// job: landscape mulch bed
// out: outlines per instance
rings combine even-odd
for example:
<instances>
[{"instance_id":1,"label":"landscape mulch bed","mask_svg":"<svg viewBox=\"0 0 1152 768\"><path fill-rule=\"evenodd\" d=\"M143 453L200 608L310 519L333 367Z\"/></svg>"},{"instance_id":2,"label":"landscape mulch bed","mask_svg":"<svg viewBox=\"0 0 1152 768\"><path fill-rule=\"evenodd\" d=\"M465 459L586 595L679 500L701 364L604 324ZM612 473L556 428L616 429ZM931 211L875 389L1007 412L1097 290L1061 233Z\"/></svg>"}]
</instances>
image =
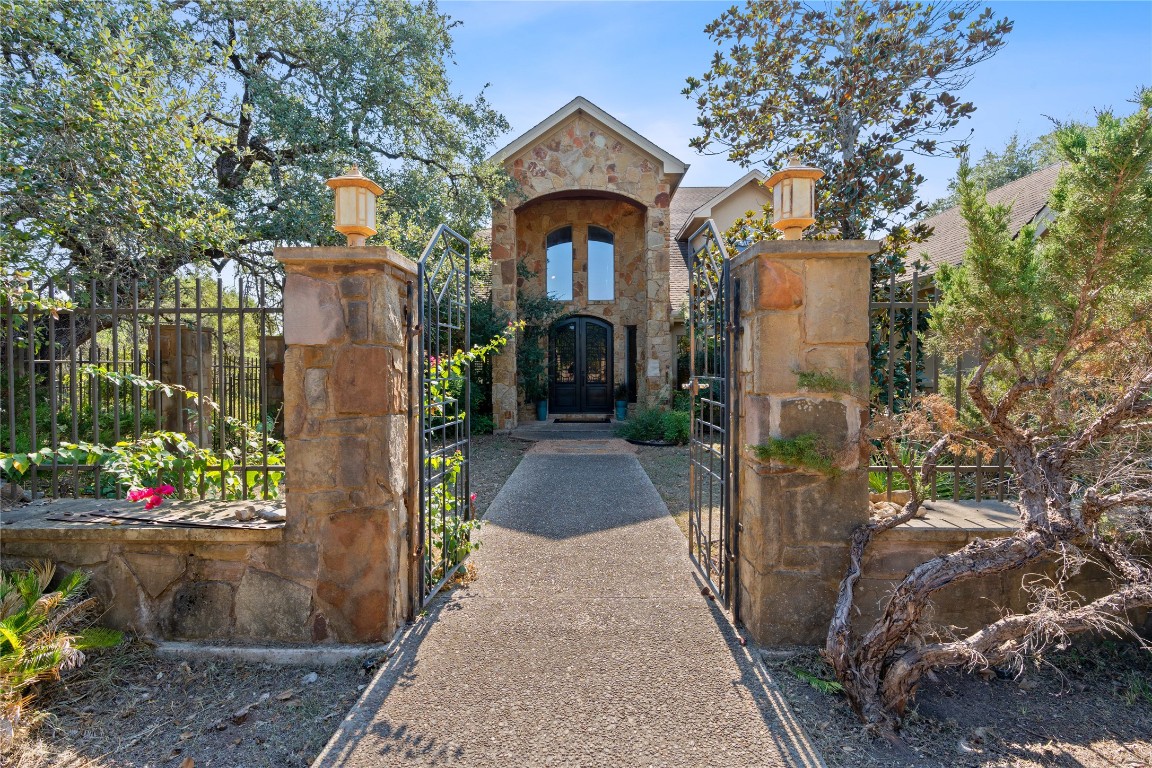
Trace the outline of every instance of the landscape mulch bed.
<instances>
[{"instance_id":1,"label":"landscape mulch bed","mask_svg":"<svg viewBox=\"0 0 1152 768\"><path fill-rule=\"evenodd\" d=\"M908 748L903 753L872 737L861 725L842 694L822 692L800 676L831 679L830 670L811 649L787 658L775 653L766 658L767 666L830 768L1091 768L1152 766L1152 655L1134 643L1081 643L1017 674L1008 669L982 674L943 673L922 685L900 735Z\"/></svg>"},{"instance_id":2,"label":"landscape mulch bed","mask_svg":"<svg viewBox=\"0 0 1152 768\"><path fill-rule=\"evenodd\" d=\"M85 665L56 683L48 684L33 706L44 716L38 727L0 750L0 764L6 768L283 768L310 765L374 673L373 660L312 667L281 666L241 661L161 659L144 643L133 643L119 649L92 656Z\"/></svg>"}]
</instances>

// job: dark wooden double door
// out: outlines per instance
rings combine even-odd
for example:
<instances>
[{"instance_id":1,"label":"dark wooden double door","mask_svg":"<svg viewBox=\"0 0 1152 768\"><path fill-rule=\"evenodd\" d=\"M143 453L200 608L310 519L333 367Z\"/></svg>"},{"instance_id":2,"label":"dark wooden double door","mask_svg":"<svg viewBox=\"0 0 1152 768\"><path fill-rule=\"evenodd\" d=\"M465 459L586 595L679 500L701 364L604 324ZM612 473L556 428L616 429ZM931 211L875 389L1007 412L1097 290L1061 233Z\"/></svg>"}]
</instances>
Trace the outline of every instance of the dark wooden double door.
<instances>
[{"instance_id":1,"label":"dark wooden double door","mask_svg":"<svg viewBox=\"0 0 1152 768\"><path fill-rule=\"evenodd\" d=\"M574 317L557 323L552 330L550 348L550 410L555 413L610 413L613 406L613 346L612 325L594 318Z\"/></svg>"}]
</instances>

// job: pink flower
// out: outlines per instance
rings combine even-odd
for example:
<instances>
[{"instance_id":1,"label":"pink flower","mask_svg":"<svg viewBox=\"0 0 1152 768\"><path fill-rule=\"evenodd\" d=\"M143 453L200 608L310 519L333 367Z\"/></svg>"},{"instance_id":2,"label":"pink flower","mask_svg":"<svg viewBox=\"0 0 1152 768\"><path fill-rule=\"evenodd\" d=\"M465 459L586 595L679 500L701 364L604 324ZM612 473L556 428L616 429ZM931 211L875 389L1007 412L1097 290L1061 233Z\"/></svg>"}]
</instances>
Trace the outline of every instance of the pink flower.
<instances>
[{"instance_id":1,"label":"pink flower","mask_svg":"<svg viewBox=\"0 0 1152 768\"><path fill-rule=\"evenodd\" d=\"M470 497L470 502L475 503L477 497L476 493L472 493Z\"/></svg>"},{"instance_id":2,"label":"pink flower","mask_svg":"<svg viewBox=\"0 0 1152 768\"><path fill-rule=\"evenodd\" d=\"M149 510L160 505L163 501L164 497L174 494L176 489L170 485L166 484L151 488L132 489L127 495L128 500L135 502L143 500L145 503L145 509Z\"/></svg>"}]
</instances>

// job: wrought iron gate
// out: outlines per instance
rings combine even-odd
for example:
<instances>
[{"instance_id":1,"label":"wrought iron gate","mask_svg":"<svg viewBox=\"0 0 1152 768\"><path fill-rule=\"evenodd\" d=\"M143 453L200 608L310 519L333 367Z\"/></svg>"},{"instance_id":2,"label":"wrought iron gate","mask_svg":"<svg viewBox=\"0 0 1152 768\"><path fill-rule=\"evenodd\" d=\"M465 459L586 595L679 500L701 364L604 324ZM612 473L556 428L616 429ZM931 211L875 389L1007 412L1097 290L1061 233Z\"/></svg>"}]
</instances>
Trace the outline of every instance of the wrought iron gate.
<instances>
[{"instance_id":1,"label":"wrought iron gate","mask_svg":"<svg viewBox=\"0 0 1152 768\"><path fill-rule=\"evenodd\" d=\"M735 368L732 364L735 327L738 321L728 255L723 239L709 219L689 240L694 246L690 269L690 380L691 402L689 555L718 599L735 610L731 586L735 579L737 540L731 507L735 494L737 449L734 444Z\"/></svg>"},{"instance_id":2,"label":"wrought iron gate","mask_svg":"<svg viewBox=\"0 0 1152 768\"><path fill-rule=\"evenodd\" d=\"M470 381L467 355L470 345L471 262L469 241L446 226L440 225L418 261L415 324L410 333L419 339L419 350L412 356L419 411L414 415L418 430L419 513L417 557L420 606L426 604L462 565L475 521L471 502L469 465L470 451Z\"/></svg>"}]
</instances>

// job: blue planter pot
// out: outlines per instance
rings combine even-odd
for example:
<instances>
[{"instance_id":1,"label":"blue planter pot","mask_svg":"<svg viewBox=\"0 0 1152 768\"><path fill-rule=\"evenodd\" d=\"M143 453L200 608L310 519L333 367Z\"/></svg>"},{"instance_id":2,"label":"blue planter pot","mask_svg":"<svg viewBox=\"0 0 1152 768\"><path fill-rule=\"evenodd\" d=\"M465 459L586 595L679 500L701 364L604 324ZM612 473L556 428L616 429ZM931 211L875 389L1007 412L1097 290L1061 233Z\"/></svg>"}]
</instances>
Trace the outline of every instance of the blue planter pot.
<instances>
[{"instance_id":1,"label":"blue planter pot","mask_svg":"<svg viewBox=\"0 0 1152 768\"><path fill-rule=\"evenodd\" d=\"M548 417L548 404L547 400L542 400L537 403L536 409L538 421L547 421Z\"/></svg>"},{"instance_id":2,"label":"blue planter pot","mask_svg":"<svg viewBox=\"0 0 1152 768\"><path fill-rule=\"evenodd\" d=\"M622 421L627 419L627 401L616 401L615 405L616 413L616 420Z\"/></svg>"}]
</instances>

